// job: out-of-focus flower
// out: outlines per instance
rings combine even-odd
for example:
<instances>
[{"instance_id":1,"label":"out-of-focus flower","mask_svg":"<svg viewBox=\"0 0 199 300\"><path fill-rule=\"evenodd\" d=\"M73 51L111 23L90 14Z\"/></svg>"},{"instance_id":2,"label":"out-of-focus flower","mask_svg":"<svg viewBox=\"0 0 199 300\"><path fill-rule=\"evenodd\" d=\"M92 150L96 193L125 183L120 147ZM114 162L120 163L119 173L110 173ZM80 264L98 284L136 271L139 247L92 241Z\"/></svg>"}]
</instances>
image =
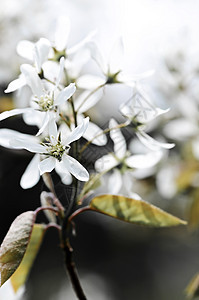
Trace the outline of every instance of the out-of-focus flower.
<instances>
[{"instance_id":1,"label":"out-of-focus flower","mask_svg":"<svg viewBox=\"0 0 199 300\"><path fill-rule=\"evenodd\" d=\"M117 128L118 124L113 118L110 121L109 128L115 128L110 131L110 136L114 144L114 151L102 157L95 162L95 167L98 172L103 172L108 171L113 169L113 171L109 178L108 188L109 186L109 192L114 193L118 193L124 184L126 188L129 186L129 196L132 192L131 189L132 185L125 184L127 176L126 172L128 172L128 176L132 178L134 169L143 169L150 168L154 166L159 162L163 155L162 151L149 152L145 154L141 154L131 155L129 151L127 151L127 147L125 139L122 134L119 128ZM129 175L132 173L132 176Z\"/></svg>"}]
</instances>

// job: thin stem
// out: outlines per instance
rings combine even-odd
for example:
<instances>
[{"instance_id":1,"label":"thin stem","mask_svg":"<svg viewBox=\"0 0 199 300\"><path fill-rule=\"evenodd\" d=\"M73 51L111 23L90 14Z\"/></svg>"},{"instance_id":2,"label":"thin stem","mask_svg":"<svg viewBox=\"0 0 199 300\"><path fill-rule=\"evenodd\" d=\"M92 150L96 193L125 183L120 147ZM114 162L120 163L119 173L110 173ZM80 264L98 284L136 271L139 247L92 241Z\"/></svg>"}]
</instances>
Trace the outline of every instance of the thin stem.
<instances>
[{"instance_id":1,"label":"thin stem","mask_svg":"<svg viewBox=\"0 0 199 300\"><path fill-rule=\"evenodd\" d=\"M77 210L69 217L68 222L71 223L73 218L75 217L79 214L85 211L91 210L90 206L87 206L80 208Z\"/></svg>"},{"instance_id":2,"label":"thin stem","mask_svg":"<svg viewBox=\"0 0 199 300\"><path fill-rule=\"evenodd\" d=\"M73 251L68 242L69 241L65 241L63 244L64 259L65 263L66 270L67 270L70 277L71 282L74 290L78 299L81 300L85 300L87 299L82 288L79 280L78 275L75 264L72 257Z\"/></svg>"},{"instance_id":3,"label":"thin stem","mask_svg":"<svg viewBox=\"0 0 199 300\"><path fill-rule=\"evenodd\" d=\"M41 211L46 210L50 210L56 213L60 213L59 212L57 208L49 207L51 206L47 207L49 206L45 207L40 207L38 208L34 211L36 215Z\"/></svg>"}]
</instances>

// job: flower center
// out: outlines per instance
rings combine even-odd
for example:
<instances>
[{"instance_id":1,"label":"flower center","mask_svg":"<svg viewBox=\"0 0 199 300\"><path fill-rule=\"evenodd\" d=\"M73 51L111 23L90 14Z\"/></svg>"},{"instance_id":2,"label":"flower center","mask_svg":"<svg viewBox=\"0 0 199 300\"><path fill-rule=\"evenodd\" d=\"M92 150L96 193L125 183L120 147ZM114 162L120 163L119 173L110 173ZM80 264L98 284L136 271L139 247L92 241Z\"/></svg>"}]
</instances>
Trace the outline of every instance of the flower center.
<instances>
[{"instance_id":1,"label":"flower center","mask_svg":"<svg viewBox=\"0 0 199 300\"><path fill-rule=\"evenodd\" d=\"M53 109L54 107L54 101L52 96L48 94L44 94L46 95L43 95L39 97L35 97L35 100L34 101L39 105L39 109L43 111L48 111Z\"/></svg>"},{"instance_id":2,"label":"flower center","mask_svg":"<svg viewBox=\"0 0 199 300\"><path fill-rule=\"evenodd\" d=\"M45 142L41 144L45 146L48 153L48 155L55 157L59 161L63 160L62 159L62 155L63 157L64 152L70 148L71 147L62 145L60 141L58 140L56 144L52 144L49 140L50 139L46 139L46 142Z\"/></svg>"}]
</instances>

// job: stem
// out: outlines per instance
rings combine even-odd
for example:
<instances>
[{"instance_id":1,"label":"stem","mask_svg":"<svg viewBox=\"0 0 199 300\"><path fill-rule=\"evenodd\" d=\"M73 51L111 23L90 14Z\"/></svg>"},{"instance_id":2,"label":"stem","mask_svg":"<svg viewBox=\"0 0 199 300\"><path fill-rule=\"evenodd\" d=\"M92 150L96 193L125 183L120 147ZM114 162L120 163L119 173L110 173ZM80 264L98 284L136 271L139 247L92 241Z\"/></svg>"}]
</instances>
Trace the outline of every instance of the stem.
<instances>
[{"instance_id":1,"label":"stem","mask_svg":"<svg viewBox=\"0 0 199 300\"><path fill-rule=\"evenodd\" d=\"M78 299L81 300L85 300L87 299L82 288L79 280L78 275L75 264L72 258L73 250L67 241L65 241L63 245L64 259L66 269L68 272L72 285Z\"/></svg>"}]
</instances>

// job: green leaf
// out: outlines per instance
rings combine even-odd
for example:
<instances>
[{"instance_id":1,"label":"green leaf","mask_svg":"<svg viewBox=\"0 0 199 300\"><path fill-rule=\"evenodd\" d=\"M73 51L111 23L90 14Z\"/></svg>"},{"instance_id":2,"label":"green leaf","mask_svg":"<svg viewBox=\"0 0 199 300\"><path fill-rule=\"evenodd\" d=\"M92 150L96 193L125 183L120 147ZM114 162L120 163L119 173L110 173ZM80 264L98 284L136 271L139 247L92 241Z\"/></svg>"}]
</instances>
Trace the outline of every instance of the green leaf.
<instances>
[{"instance_id":1,"label":"green leaf","mask_svg":"<svg viewBox=\"0 0 199 300\"><path fill-rule=\"evenodd\" d=\"M30 237L35 219L35 214L32 210L27 212L23 213L16 218L12 224L1 245L0 252L0 287L8 280L18 267L21 262L26 250Z\"/></svg>"},{"instance_id":2,"label":"green leaf","mask_svg":"<svg viewBox=\"0 0 199 300\"><path fill-rule=\"evenodd\" d=\"M174 226L182 224L186 224L187 222L176 217L142 200L138 200L122 196L114 195L106 194L108 195L101 195L96 197L91 201L90 206L91 209L96 211L110 216L124 221L140 225L146 225L156 227L163 227Z\"/></svg>"},{"instance_id":3,"label":"green leaf","mask_svg":"<svg viewBox=\"0 0 199 300\"><path fill-rule=\"evenodd\" d=\"M33 263L39 250L41 244L43 239L46 226L42 224L34 224L34 225L30 239L27 249L21 263L15 272L11 277L10 279L12 285L15 292L25 283Z\"/></svg>"},{"instance_id":4,"label":"green leaf","mask_svg":"<svg viewBox=\"0 0 199 300\"><path fill-rule=\"evenodd\" d=\"M187 298L192 299L199 296L199 273L197 273L192 279L188 285L185 291L185 292L187 296Z\"/></svg>"}]
</instances>

